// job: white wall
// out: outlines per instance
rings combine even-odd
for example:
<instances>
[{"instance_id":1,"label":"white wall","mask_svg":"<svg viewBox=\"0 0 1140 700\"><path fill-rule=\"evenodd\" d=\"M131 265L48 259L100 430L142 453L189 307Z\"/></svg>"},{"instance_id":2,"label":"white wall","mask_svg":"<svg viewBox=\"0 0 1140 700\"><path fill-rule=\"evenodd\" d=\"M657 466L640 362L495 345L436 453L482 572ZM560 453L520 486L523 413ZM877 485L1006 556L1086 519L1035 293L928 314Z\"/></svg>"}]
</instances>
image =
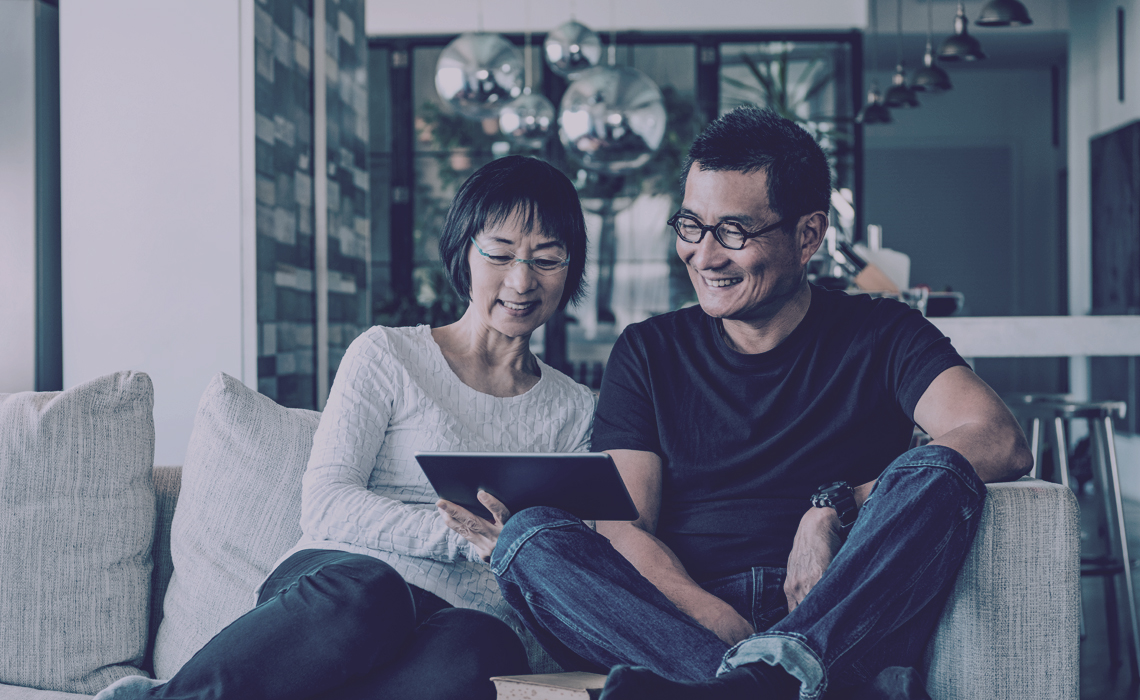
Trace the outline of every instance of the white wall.
<instances>
[{"instance_id":1,"label":"white wall","mask_svg":"<svg viewBox=\"0 0 1140 700\"><path fill-rule=\"evenodd\" d=\"M1059 173L1065 166L1065 144L1053 145L1051 68L1048 62L1034 68L1000 69L950 69L954 89L939 95L920 94L919 108L892 110L892 124L865 126L865 176L864 201L867 223L883 225L883 244L911 255L911 284L926 283L937 291L948 286L965 294L967 314L980 316L1047 315L1063 312L1064 267L1060 240ZM1059 384L1061 366L1056 362L979 359L976 368L998 391L1014 393L1064 391ZM889 75L875 74L881 87L889 84ZM1064 72L1064 55L1052 57Z\"/></svg>"},{"instance_id":2,"label":"white wall","mask_svg":"<svg viewBox=\"0 0 1140 700\"><path fill-rule=\"evenodd\" d=\"M681 31L715 29L733 30L768 29L841 29L866 26L868 0L717 0L710 2L675 0L632 1L628 0L570 0L566 2L537 2L533 0L433 0L427 11L424 4L399 0L366 0L366 30L369 35L430 34L458 33L480 28L479 11L482 7L482 30L519 32L527 30L527 12L529 7L531 31L546 32L573 17L596 31L639 29L648 31L675 30Z\"/></svg>"},{"instance_id":3,"label":"white wall","mask_svg":"<svg viewBox=\"0 0 1140 700\"><path fill-rule=\"evenodd\" d=\"M0 393L34 390L35 380L35 245L36 229L35 192L36 170L35 137L35 9L33 0L0 0Z\"/></svg>"},{"instance_id":4,"label":"white wall","mask_svg":"<svg viewBox=\"0 0 1140 700\"><path fill-rule=\"evenodd\" d=\"M638 29L655 31L791 29L841 29L867 26L870 0L714 0L706 3L689 0L638 1L634 0L570 0L566 2L538 2L534 0L436 0L426 12L420 4L392 0L366 0L366 30L369 35L460 33L478 27L481 5L485 31L525 32L529 5L531 31L545 32L572 17L597 31ZM1025 28L979 30L980 35L995 32L1027 32L1064 31L1068 26L1067 0L1023 0L1034 22ZM925 34L928 25L926 1L903 0L903 32ZM934 4L935 35L942 37L952 32L956 3L938 0ZM879 31L885 35L897 31L897 3L891 0L876 0ZM986 0L969 0L964 6L972 26Z\"/></svg>"},{"instance_id":5,"label":"white wall","mask_svg":"<svg viewBox=\"0 0 1140 700\"><path fill-rule=\"evenodd\" d=\"M1091 137L1113 130L1140 118L1140 68L1136 58L1140 55L1140 0L1086 0L1072 5L1070 13L1069 134L1068 154L1069 176L1069 276L1070 306L1072 314L1087 314L1091 309L1091 235L1089 141ZM1124 492L1128 497L1140 500L1140 436L1117 436ZM1124 7L1126 35L1125 102L1119 102L1117 92L1116 14L1118 7ZM1086 394L1088 385L1087 362L1077 358L1072 364L1074 392ZM1139 406L1130 406L1129 410L1140 410Z\"/></svg>"},{"instance_id":6,"label":"white wall","mask_svg":"<svg viewBox=\"0 0 1140 700\"><path fill-rule=\"evenodd\" d=\"M200 395L213 374L222 370L256 387L253 304L254 276L251 179L253 166L252 51L252 0L207 0L173 3L144 0L103 0L97 3L67 3L60 7L61 154L64 381L65 388L111 371L130 369L148 372L155 386L156 464L181 464Z\"/></svg>"},{"instance_id":7,"label":"white wall","mask_svg":"<svg viewBox=\"0 0 1140 700\"><path fill-rule=\"evenodd\" d=\"M973 315L1034 315L1058 313L1061 300L1057 291L1064 280L1041 274L1054 269L1059 275L1057 177L1066 162L1064 144L1054 147L1052 140L1051 69L1049 64L1030 69L950 70L954 88L943 94L920 93L918 109L892 109L893 123L865 126L865 203L869 224L882 224L880 215L904 218L907 230L884 229L884 246L902 249L912 256L912 283L949 284L966 293ZM1010 180L991 183L1008 201L1011 217L993 224L996 240L980 237L966 226L971 217L987 217L988 211L977 212L978 203L951 189L986 180L992 175L979 166L953 173L946 170L959 161L942 162L937 155L964 150L1009 152L1012 166ZM904 150L929 155L919 176L929 181L928 191L915 198L901 199L889 183L898 176L889 170L890 155ZM997 246L1009 247L1008 254L1001 262L1000 279L972 279L979 256L993 255ZM951 241L961 254L957 268L946 268L947 262L925 248L928 244ZM884 89L889 83L889 74L872 74ZM1064 56L1058 56L1059 69L1065 71ZM968 289L973 285L979 287L972 299ZM915 279L925 273L939 279ZM991 298L991 290L1003 298Z\"/></svg>"}]
</instances>

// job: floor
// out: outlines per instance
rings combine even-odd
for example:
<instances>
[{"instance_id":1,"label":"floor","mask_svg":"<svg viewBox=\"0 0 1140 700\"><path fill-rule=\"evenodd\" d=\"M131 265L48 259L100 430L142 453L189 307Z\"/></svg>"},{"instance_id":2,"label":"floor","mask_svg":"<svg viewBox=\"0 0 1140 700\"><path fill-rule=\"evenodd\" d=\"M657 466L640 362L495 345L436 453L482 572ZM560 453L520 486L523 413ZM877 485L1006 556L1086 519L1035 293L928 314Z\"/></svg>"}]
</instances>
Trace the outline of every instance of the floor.
<instances>
[{"instance_id":1,"label":"floor","mask_svg":"<svg viewBox=\"0 0 1140 700\"><path fill-rule=\"evenodd\" d=\"M1083 577L1082 586L1085 633L1081 643L1081 700L1140 700L1140 690L1135 683L1127 661L1129 648L1128 617L1126 601L1119 595L1119 663L1113 663L1109 649L1105 605L1105 591L1102 578ZM1082 546L1085 555L1097 551L1097 539L1090 534L1096 532L1096 503L1093 496L1081 494L1079 498L1082 512ZM1140 502L1124 501L1126 527L1129 537L1129 550L1134 561L1140 559ZM1133 571L1134 586L1140 601L1140 568Z\"/></svg>"}]
</instances>

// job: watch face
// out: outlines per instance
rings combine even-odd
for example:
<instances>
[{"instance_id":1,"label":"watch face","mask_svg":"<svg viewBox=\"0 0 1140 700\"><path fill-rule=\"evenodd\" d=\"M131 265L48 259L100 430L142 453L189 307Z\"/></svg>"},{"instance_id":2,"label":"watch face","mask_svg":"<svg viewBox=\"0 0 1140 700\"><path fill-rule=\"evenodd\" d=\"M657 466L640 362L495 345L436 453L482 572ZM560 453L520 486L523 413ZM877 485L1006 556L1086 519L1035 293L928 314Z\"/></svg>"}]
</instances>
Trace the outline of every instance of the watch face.
<instances>
[{"instance_id":1,"label":"watch face","mask_svg":"<svg viewBox=\"0 0 1140 700\"><path fill-rule=\"evenodd\" d=\"M820 487L817 492L812 498L812 504L816 507L829 507L835 509L840 521L841 526L845 528L851 525L857 516L857 511L852 488L845 482L839 481Z\"/></svg>"}]
</instances>

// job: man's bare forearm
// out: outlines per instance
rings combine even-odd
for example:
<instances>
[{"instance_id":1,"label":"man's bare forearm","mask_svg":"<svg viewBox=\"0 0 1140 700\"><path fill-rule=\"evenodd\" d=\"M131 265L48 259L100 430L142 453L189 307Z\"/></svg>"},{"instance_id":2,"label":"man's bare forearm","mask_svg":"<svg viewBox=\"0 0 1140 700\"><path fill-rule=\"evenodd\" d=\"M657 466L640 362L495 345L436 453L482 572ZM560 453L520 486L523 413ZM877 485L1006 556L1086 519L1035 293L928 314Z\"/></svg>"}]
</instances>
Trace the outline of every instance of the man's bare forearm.
<instances>
[{"instance_id":1,"label":"man's bare forearm","mask_svg":"<svg viewBox=\"0 0 1140 700\"><path fill-rule=\"evenodd\" d=\"M1027 443L1018 425L996 423L971 423L960 426L931 442L954 449L969 461L983 482L989 483L1015 480L1028 473L1032 466L1032 458Z\"/></svg>"},{"instance_id":2,"label":"man's bare forearm","mask_svg":"<svg viewBox=\"0 0 1140 700\"><path fill-rule=\"evenodd\" d=\"M1032 468L1032 457L1020 425L999 397L967 367L956 366L946 370L933 380L916 405L913 419L933 438L932 443L953 449L968 460L984 483L1016 480Z\"/></svg>"}]
</instances>

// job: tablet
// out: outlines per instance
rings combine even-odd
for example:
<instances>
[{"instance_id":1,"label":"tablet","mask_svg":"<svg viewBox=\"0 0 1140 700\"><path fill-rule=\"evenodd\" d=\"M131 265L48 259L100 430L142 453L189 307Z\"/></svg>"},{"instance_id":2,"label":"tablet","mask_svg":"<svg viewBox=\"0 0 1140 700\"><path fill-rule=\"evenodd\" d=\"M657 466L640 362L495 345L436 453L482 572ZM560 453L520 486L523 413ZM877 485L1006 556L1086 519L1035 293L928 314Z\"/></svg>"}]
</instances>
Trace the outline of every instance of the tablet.
<instances>
[{"instance_id":1,"label":"tablet","mask_svg":"<svg viewBox=\"0 0 1140 700\"><path fill-rule=\"evenodd\" d=\"M560 508L584 520L636 520L638 512L610 456L603 453L486 453L464 452L418 452L415 456L426 476L439 496L493 522L492 514L477 500L477 491L485 490L503 502L512 514L533 506L548 506Z\"/></svg>"}]
</instances>

